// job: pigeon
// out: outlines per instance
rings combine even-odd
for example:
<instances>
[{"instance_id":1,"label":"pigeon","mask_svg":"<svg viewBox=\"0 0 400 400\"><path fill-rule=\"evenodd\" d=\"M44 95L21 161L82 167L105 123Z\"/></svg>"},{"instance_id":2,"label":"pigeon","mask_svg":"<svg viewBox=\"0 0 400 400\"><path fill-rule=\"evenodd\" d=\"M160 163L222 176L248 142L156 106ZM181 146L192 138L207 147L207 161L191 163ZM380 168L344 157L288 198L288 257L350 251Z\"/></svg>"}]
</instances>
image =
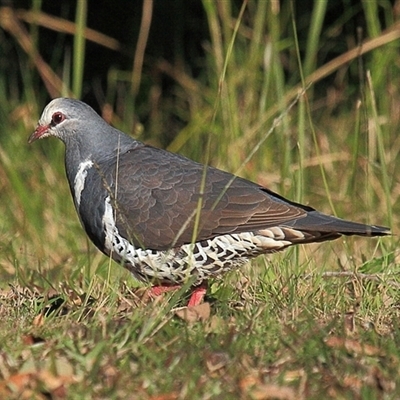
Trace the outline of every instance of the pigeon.
<instances>
[{"instance_id":1,"label":"pigeon","mask_svg":"<svg viewBox=\"0 0 400 400\"><path fill-rule=\"evenodd\" d=\"M206 293L207 280L238 268L259 255L283 250L292 245L333 240L343 235L382 236L391 234L389 228L352 222L322 213L309 206L290 201L265 187L211 166L206 166L179 155L143 143L112 127L84 102L69 98L56 98L45 107L35 131L29 138L28 143L51 136L58 138L65 143L65 168L76 211L87 234L98 249L128 269L137 280L151 284L153 295L175 289L189 282L193 291L188 306L200 305Z\"/></svg>"}]
</instances>

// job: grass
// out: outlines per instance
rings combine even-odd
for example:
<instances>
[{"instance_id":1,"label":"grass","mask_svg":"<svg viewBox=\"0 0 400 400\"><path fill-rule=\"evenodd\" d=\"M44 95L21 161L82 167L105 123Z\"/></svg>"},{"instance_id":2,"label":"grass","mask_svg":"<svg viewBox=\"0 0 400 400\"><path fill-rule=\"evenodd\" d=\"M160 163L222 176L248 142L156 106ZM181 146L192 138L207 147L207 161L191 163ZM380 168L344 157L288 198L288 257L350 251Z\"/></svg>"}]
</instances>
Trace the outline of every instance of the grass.
<instances>
[{"instance_id":1,"label":"grass","mask_svg":"<svg viewBox=\"0 0 400 400\"><path fill-rule=\"evenodd\" d=\"M241 270L211 282L207 303L210 307L193 316L176 311L188 298L184 290L151 301L127 272L97 252L87 240L76 216L63 170L63 147L53 139L27 147L26 141L44 105L43 86L56 91L57 81L29 45L36 49L41 36L34 23L29 34L0 16L0 26L9 32L8 47L19 49L24 90L18 88L17 74L0 75L0 125L5 135L0 135L0 319L0 398L171 399L314 399L327 398L392 399L400 396L399 267L397 236L379 239L347 238L328 243L309 245L254 260ZM399 138L398 42L389 2L378 2L388 31L381 31L372 2L362 2L357 9L348 7L343 15L327 27L322 21L328 10L318 3L307 21L293 16L291 3L254 2L243 2L243 14L229 2L203 1L210 32L203 72L195 81L183 66L159 61L156 67L176 81L173 96L156 100L140 93L162 93L160 86L149 78L145 60L141 80L134 79L142 86L132 94L131 73L110 68L104 114L114 125L155 145L166 144L162 135L171 127L170 114L187 123L167 145L172 150L254 180L285 196L348 219L391 226L396 235L399 225ZM317 59L335 40L335 35L357 11L365 15L365 39L370 47L367 53L344 48L341 56L328 62ZM77 50L71 61L54 58L50 71L65 69L60 94L69 86L71 71L74 92L80 93L84 55ZM143 125L129 115L133 102L139 119L147 104L154 119ZM76 42L83 48L84 19L76 30ZM299 89L309 90L290 107ZM328 72L336 75L330 80L320 81Z\"/></svg>"}]
</instances>

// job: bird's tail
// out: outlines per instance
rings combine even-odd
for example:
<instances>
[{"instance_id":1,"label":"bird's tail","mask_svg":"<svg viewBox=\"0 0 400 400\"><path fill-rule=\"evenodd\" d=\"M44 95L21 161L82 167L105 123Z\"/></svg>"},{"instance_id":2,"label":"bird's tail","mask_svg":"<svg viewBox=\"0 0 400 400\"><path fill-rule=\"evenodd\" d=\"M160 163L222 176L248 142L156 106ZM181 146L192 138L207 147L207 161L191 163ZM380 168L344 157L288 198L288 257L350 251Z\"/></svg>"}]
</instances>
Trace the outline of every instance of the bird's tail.
<instances>
[{"instance_id":1,"label":"bird's tail","mask_svg":"<svg viewBox=\"0 0 400 400\"><path fill-rule=\"evenodd\" d=\"M324 214L317 211L311 211L303 218L286 222L282 225L295 229L294 230L300 231L304 234L306 241L301 241L304 243L308 241L317 241L331 240L339 237L342 235L351 236L349 235L369 236L367 237L391 235L391 232L389 228L380 226L363 224L345 220Z\"/></svg>"}]
</instances>

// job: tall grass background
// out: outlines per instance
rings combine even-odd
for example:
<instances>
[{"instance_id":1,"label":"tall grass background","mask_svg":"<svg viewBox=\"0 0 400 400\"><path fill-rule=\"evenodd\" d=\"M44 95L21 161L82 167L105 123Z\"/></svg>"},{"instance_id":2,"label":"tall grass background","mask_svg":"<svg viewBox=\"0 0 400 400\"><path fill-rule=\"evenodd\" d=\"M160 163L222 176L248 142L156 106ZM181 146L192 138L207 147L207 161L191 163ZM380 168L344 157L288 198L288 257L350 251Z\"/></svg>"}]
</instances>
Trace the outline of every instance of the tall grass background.
<instances>
[{"instance_id":1,"label":"tall grass background","mask_svg":"<svg viewBox=\"0 0 400 400\"><path fill-rule=\"evenodd\" d=\"M311 205L326 213L361 222L390 226L395 235L383 239L347 238L320 245L301 246L283 253L251 261L247 267L211 284L212 317L202 322L180 321L170 310L180 304L180 294L143 304L136 293L137 283L122 269L99 253L88 241L75 214L64 172L62 144L50 139L27 146L27 140L49 98L61 96L85 97L85 43L91 40L122 52L123 45L86 26L87 1L78 1L75 22L43 14L40 1L33 1L31 10L16 10L3 6L0 11L2 54L17 52L19 64L10 69L5 58L0 76L0 274L3 293L0 363L0 392L16 398L28 390L40 399L44 392L56 396L41 372L47 371L60 380L66 398L266 398L276 390L275 398L397 398L399 356L398 293L399 162L400 73L398 5L387 1L366 1L350 5L344 0L344 14L328 24L329 2L317 1L307 17L299 18L297 1L202 1L209 31L199 74L194 78L184 60L174 63L146 58L146 45L152 18L152 1L144 0L138 39L130 70L120 70L110 63L106 85L95 87L97 107L108 122L139 139L251 179L293 200ZM44 60L39 52L42 26L59 31L51 60ZM355 14L361 16L362 26L333 52L331 44ZM26 386L10 387L10 377L24 373L26 366L31 379ZM174 88L165 94L159 80L151 78L154 70L172 80ZM27 351L24 336L45 338L40 348ZM47 313L56 293L65 303L64 312ZM65 35L74 35L72 52L62 50ZM170 115L181 122L177 130Z\"/></svg>"}]
</instances>

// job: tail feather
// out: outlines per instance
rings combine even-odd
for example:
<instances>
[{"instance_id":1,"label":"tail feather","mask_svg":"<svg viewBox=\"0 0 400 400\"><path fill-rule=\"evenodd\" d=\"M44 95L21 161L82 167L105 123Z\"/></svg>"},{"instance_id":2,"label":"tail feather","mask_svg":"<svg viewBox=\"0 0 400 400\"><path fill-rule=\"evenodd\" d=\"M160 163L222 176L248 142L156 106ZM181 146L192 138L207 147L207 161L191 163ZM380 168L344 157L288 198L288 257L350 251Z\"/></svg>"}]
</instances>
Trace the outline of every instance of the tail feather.
<instances>
[{"instance_id":1,"label":"tail feather","mask_svg":"<svg viewBox=\"0 0 400 400\"><path fill-rule=\"evenodd\" d=\"M291 227L302 232L317 233L321 234L321 240L329 240L331 235L333 239L342 235L378 236L390 235L391 233L389 228L375 225L369 225L348 221L321 213L317 211L311 211L303 218L295 219L291 221L285 222L285 226Z\"/></svg>"}]
</instances>

